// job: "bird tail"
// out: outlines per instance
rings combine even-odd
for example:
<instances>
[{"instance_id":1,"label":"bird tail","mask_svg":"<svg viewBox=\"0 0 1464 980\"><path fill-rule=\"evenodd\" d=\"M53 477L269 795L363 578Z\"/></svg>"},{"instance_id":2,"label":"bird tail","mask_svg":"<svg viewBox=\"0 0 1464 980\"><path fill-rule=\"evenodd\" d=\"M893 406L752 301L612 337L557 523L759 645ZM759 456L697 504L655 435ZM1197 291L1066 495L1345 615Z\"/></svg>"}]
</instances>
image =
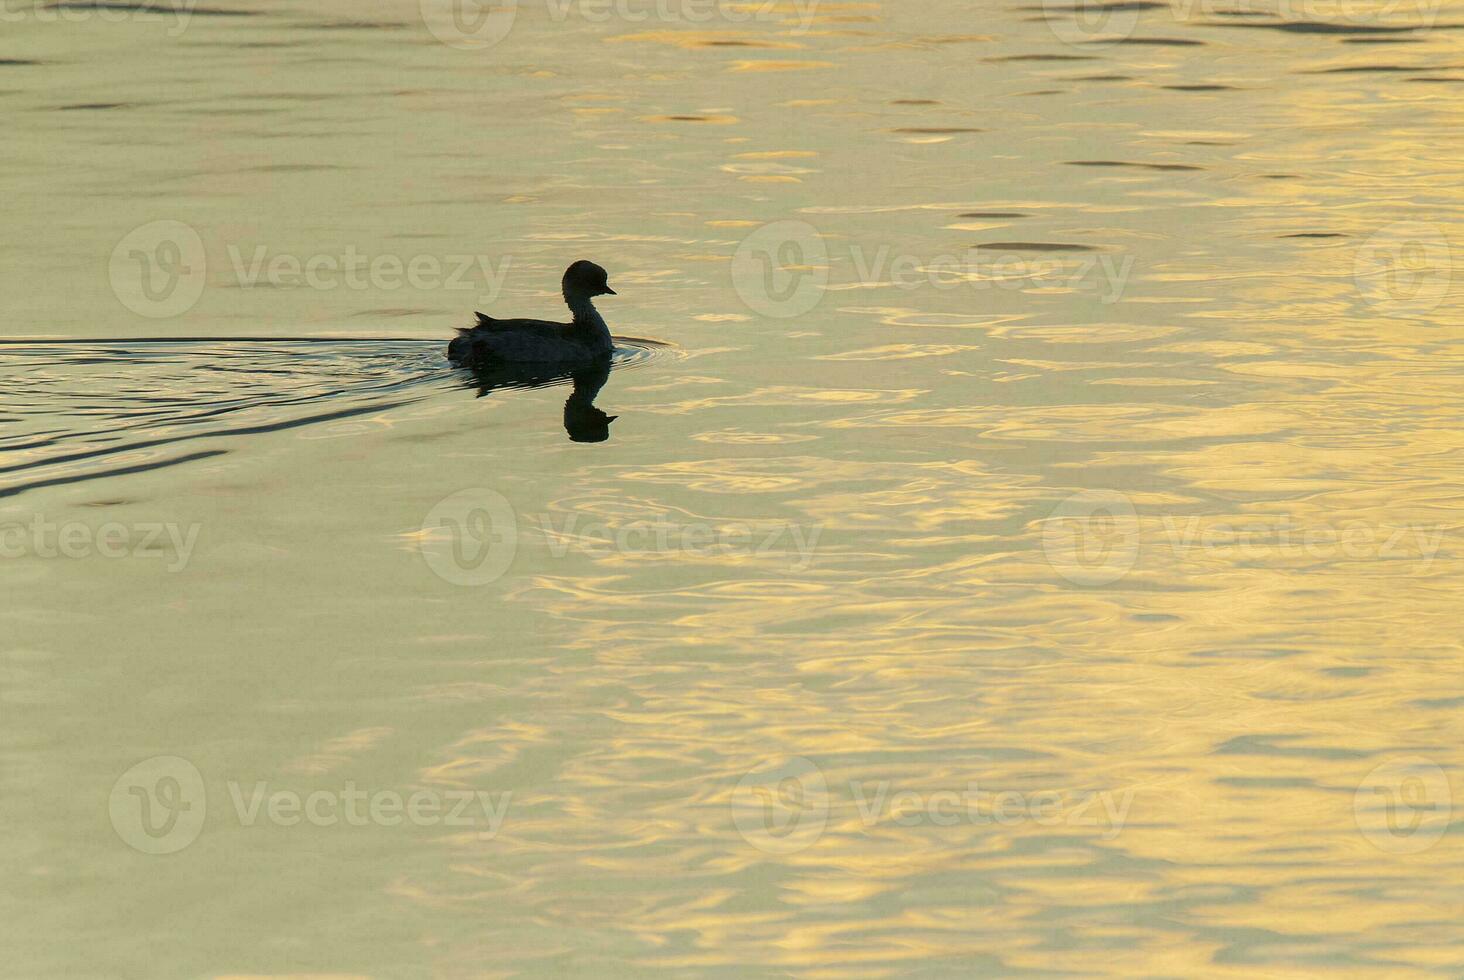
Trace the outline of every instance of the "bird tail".
<instances>
[{"instance_id":1,"label":"bird tail","mask_svg":"<svg viewBox=\"0 0 1464 980\"><path fill-rule=\"evenodd\" d=\"M470 330L466 328L458 328L456 337L450 341L448 349L448 359L455 364L464 364L471 360L471 342L469 338Z\"/></svg>"},{"instance_id":2,"label":"bird tail","mask_svg":"<svg viewBox=\"0 0 1464 980\"><path fill-rule=\"evenodd\" d=\"M473 345L471 335L475 329L492 328L497 321L492 317L477 311L476 315L476 325L471 328L457 328L457 336L450 343L448 349L449 360L456 364L470 366L474 359Z\"/></svg>"}]
</instances>

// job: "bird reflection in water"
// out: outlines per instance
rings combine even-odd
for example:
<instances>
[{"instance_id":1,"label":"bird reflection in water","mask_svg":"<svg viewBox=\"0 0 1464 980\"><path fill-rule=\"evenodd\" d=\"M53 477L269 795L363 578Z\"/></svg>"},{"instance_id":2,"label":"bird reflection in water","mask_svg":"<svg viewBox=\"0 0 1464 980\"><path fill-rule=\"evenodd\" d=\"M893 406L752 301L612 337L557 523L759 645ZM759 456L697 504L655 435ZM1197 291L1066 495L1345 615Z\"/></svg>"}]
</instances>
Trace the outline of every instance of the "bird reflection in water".
<instances>
[{"instance_id":1,"label":"bird reflection in water","mask_svg":"<svg viewBox=\"0 0 1464 980\"><path fill-rule=\"evenodd\" d=\"M588 443L603 442L609 439L609 425L620 416L606 414L593 403L607 381L612 367L612 357L604 356L591 361L568 364L539 363L499 364L468 369L479 398L499 389L534 388L560 384L569 379L574 387L563 407L563 425L571 441Z\"/></svg>"}]
</instances>

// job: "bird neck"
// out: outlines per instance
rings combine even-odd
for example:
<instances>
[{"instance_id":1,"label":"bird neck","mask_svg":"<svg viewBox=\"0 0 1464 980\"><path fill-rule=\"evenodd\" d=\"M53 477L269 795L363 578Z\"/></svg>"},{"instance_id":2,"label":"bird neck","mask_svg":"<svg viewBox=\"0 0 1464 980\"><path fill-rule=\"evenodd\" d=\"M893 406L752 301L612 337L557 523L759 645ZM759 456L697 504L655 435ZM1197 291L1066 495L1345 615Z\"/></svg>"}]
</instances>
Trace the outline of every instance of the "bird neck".
<instances>
[{"instance_id":1,"label":"bird neck","mask_svg":"<svg viewBox=\"0 0 1464 980\"><path fill-rule=\"evenodd\" d=\"M589 296L564 292L564 298L572 313L574 327L587 331L596 343L608 348L611 342L609 330L603 319L592 303Z\"/></svg>"}]
</instances>

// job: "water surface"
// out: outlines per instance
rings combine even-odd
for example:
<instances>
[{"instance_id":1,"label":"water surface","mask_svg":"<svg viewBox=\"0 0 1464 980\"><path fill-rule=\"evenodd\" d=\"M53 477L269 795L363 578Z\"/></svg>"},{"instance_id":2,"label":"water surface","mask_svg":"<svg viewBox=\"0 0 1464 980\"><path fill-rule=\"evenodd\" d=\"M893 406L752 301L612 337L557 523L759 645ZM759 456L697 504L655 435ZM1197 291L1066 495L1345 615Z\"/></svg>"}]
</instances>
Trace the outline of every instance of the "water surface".
<instances>
[{"instance_id":1,"label":"water surface","mask_svg":"<svg viewBox=\"0 0 1464 980\"><path fill-rule=\"evenodd\" d=\"M525 2L496 46L463 50L433 36L417 4L280 1L177 18L72 5L70 20L26 8L0 34L6 344L0 344L0 525L5 528L0 757L7 960L16 976L982 975L1455 976L1464 968L1460 654L1460 292L1464 6L1261 8L1111 4L1104 18L1050 4L781 3L756 16L635 20ZM573 441L574 380L504 387L455 373L441 352L472 311L556 317L558 274L576 257L600 261L618 292L600 307L627 350L589 402L614 419L601 442ZM469 823L341 814L346 793L486 802ZM334 821L249 809L257 788L334 800Z\"/></svg>"}]
</instances>

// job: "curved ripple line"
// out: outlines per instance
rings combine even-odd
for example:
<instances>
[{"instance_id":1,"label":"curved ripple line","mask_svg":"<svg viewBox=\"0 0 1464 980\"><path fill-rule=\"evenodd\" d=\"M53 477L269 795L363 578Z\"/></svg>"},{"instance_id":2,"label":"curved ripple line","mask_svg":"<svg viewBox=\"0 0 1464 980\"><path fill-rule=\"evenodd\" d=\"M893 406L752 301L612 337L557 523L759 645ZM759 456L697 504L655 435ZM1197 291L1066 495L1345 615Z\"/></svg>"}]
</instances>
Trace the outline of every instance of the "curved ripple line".
<instances>
[{"instance_id":1,"label":"curved ripple line","mask_svg":"<svg viewBox=\"0 0 1464 980\"><path fill-rule=\"evenodd\" d=\"M0 473L35 478L0 489L0 498L28 490L137 471L137 466L97 470L91 466L113 457L198 440L272 432L398 408L429 396L430 391L462 386L464 373L446 362L444 341L434 339L217 337L209 338L139 338L98 340L0 339L0 402L7 410L0 431ZM637 367L674 352L672 346L638 338L617 338L616 368ZM221 450L147 464L147 469L219 454Z\"/></svg>"}]
</instances>

